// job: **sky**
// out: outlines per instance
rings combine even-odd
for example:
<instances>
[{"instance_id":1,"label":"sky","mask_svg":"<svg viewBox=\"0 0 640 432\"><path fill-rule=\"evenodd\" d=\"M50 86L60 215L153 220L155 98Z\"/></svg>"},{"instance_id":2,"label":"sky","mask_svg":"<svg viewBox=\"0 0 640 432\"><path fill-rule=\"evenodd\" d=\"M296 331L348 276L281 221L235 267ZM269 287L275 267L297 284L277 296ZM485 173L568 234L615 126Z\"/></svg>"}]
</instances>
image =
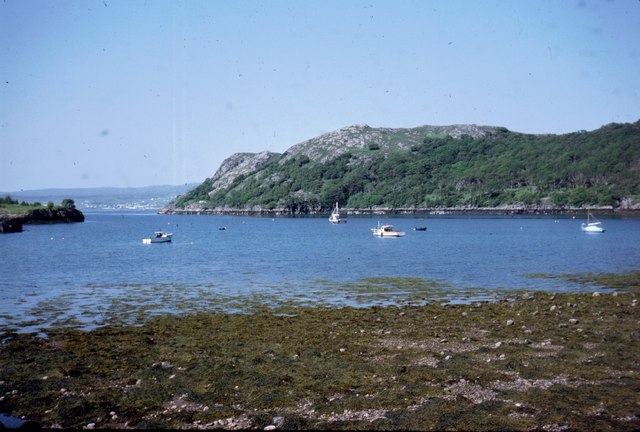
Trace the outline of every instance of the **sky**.
<instances>
[{"instance_id":1,"label":"sky","mask_svg":"<svg viewBox=\"0 0 640 432\"><path fill-rule=\"evenodd\" d=\"M563 133L595 129L610 123L634 122L640 119L640 0L349 0L191 1L133 0L4 0L0 5L0 192L49 188L124 187L200 182L214 174L224 159L237 152L284 151L291 146L324 133L355 124L399 128L427 125L473 124L499 126L525 133Z\"/></svg>"}]
</instances>

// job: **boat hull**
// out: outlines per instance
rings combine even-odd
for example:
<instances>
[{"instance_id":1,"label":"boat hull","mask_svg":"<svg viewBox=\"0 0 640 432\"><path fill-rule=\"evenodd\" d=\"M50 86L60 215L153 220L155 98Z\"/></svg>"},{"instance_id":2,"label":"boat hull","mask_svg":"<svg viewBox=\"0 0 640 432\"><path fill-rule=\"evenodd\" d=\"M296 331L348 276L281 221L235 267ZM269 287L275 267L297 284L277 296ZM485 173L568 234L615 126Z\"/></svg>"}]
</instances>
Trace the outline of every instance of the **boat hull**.
<instances>
[{"instance_id":1,"label":"boat hull","mask_svg":"<svg viewBox=\"0 0 640 432\"><path fill-rule=\"evenodd\" d=\"M143 244L164 243L171 242L172 238L172 234L169 233L157 232L155 237L147 238L142 239Z\"/></svg>"},{"instance_id":2,"label":"boat hull","mask_svg":"<svg viewBox=\"0 0 640 432\"><path fill-rule=\"evenodd\" d=\"M164 243L171 242L171 238L163 238L159 239L151 238L147 238L143 239L143 244L162 243Z\"/></svg>"},{"instance_id":3,"label":"boat hull","mask_svg":"<svg viewBox=\"0 0 640 432\"><path fill-rule=\"evenodd\" d=\"M387 233L379 234L375 233L372 235L379 237L401 237L405 235L404 231L399 233Z\"/></svg>"},{"instance_id":4,"label":"boat hull","mask_svg":"<svg viewBox=\"0 0 640 432\"><path fill-rule=\"evenodd\" d=\"M396 231L384 231L380 229L375 228L373 229L372 230L372 235L379 237L401 237L405 235L405 233L404 232Z\"/></svg>"},{"instance_id":5,"label":"boat hull","mask_svg":"<svg viewBox=\"0 0 640 432\"><path fill-rule=\"evenodd\" d=\"M583 232L592 233L604 233L605 229L598 225L590 224L582 224L582 230Z\"/></svg>"}]
</instances>

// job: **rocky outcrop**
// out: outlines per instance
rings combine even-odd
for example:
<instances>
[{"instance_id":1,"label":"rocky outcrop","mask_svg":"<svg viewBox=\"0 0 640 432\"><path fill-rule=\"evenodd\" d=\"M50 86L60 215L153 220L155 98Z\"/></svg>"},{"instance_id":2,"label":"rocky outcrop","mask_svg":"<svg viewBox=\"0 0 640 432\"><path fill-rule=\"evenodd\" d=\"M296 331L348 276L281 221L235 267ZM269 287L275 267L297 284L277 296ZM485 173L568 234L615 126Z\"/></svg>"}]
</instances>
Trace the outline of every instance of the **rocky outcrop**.
<instances>
[{"instance_id":1,"label":"rocky outcrop","mask_svg":"<svg viewBox=\"0 0 640 432\"><path fill-rule=\"evenodd\" d=\"M0 233L8 233L23 232L23 221L19 218L2 218L0 221Z\"/></svg>"},{"instance_id":2,"label":"rocky outcrop","mask_svg":"<svg viewBox=\"0 0 640 432\"><path fill-rule=\"evenodd\" d=\"M636 202L634 199L630 198L623 198L620 200L620 204L618 208L621 211L636 211L640 210L640 202Z\"/></svg>"},{"instance_id":3,"label":"rocky outcrop","mask_svg":"<svg viewBox=\"0 0 640 432\"><path fill-rule=\"evenodd\" d=\"M384 151L395 149L408 150L411 146L420 144L427 137L431 136L435 137L448 135L454 138L459 138L466 135L476 138L492 135L497 131L497 127L469 125L432 126L428 125L411 128L373 128L367 125L355 125L339 129L302 142L293 146L285 152L280 163L284 163L289 160L301 156L305 156L312 160L324 163L354 150L377 149Z\"/></svg>"},{"instance_id":4,"label":"rocky outcrop","mask_svg":"<svg viewBox=\"0 0 640 432\"><path fill-rule=\"evenodd\" d=\"M275 156L280 154L267 151L258 153L237 153L226 159L224 161L211 179L211 194L230 185L238 176L248 174L254 172L262 167Z\"/></svg>"},{"instance_id":5,"label":"rocky outcrop","mask_svg":"<svg viewBox=\"0 0 640 432\"><path fill-rule=\"evenodd\" d=\"M24 224L39 224L62 223L67 223L84 222L85 218L82 212L76 209L66 208L43 208L34 210L22 215L13 215L9 214L0 216L0 233L7 233L22 232Z\"/></svg>"},{"instance_id":6,"label":"rocky outcrop","mask_svg":"<svg viewBox=\"0 0 640 432\"><path fill-rule=\"evenodd\" d=\"M496 207L478 207L468 206L446 207L397 207L344 208L340 210L343 216L409 215L539 215L561 214L574 215L585 215L588 210L595 214L612 214L627 211L631 212L634 210L622 210L608 206L575 207L571 206L533 205L505 205ZM257 216L329 216L329 211L294 211L290 208L265 208L257 206L244 208L220 207L208 209L194 207L182 209L171 208L160 210L160 214L211 215Z\"/></svg>"}]
</instances>

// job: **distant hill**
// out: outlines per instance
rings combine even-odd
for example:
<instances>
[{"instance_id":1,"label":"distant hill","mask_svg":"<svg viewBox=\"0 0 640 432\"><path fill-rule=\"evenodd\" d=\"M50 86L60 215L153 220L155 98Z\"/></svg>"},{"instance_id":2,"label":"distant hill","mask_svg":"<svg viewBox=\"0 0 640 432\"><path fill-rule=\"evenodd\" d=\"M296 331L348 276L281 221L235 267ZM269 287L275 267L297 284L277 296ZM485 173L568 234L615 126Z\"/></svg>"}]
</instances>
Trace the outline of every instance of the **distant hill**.
<instances>
[{"instance_id":1,"label":"distant hill","mask_svg":"<svg viewBox=\"0 0 640 432\"><path fill-rule=\"evenodd\" d=\"M364 125L350 126L295 145L282 154L268 152L235 154L224 161L216 173L194 189L182 195L165 208L166 212L215 210L223 212L236 209L275 210L293 214L327 212L337 203L349 209L393 208L494 208L499 207L560 209L566 207L636 208L640 198L640 121L630 124L609 124L591 132L583 131L565 134L523 134L500 127L468 125L430 126L403 129L375 128Z\"/></svg>"},{"instance_id":2,"label":"distant hill","mask_svg":"<svg viewBox=\"0 0 640 432\"><path fill-rule=\"evenodd\" d=\"M59 202L66 198L70 198L74 200L77 207L82 210L93 209L107 210L124 209L138 210L145 209L161 209L178 196L196 187L197 183L180 185L165 185L125 188L109 187L91 188L51 189L31 190L15 192L1 192L0 196L9 196L20 201L48 203L48 201Z\"/></svg>"}]
</instances>

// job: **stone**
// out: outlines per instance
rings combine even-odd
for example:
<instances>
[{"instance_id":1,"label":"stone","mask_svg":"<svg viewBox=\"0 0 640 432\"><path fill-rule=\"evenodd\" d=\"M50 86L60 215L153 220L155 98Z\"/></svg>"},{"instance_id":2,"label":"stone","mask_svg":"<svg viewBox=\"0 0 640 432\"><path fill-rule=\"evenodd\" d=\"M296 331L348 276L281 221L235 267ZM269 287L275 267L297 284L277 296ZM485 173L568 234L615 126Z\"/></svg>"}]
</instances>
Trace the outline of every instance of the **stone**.
<instances>
[{"instance_id":1,"label":"stone","mask_svg":"<svg viewBox=\"0 0 640 432\"><path fill-rule=\"evenodd\" d=\"M175 366L169 362L165 361L162 362L157 362L152 364L151 367L153 369L167 369L172 368Z\"/></svg>"}]
</instances>

